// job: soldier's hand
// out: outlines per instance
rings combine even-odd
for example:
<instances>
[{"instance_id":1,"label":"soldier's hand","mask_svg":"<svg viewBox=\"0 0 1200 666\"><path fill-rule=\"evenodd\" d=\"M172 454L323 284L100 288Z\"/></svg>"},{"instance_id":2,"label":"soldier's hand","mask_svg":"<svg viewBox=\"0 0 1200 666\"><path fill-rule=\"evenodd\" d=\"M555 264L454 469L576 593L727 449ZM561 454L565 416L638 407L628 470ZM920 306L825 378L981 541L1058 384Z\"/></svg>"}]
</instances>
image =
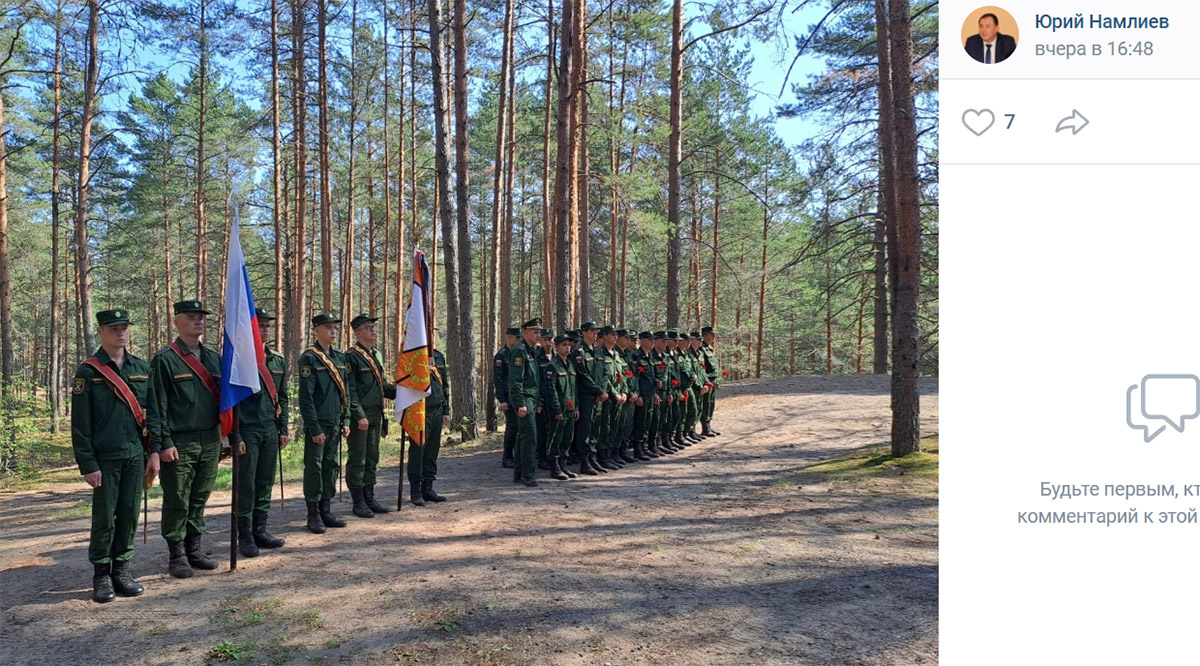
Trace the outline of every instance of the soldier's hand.
<instances>
[{"instance_id":1,"label":"soldier's hand","mask_svg":"<svg viewBox=\"0 0 1200 666\"><path fill-rule=\"evenodd\" d=\"M607 392L600 394L597 399L598 402L603 402L608 400L609 399L609 395Z\"/></svg>"},{"instance_id":2,"label":"soldier's hand","mask_svg":"<svg viewBox=\"0 0 1200 666\"><path fill-rule=\"evenodd\" d=\"M579 420L581 413L579 410L576 410L574 420L577 421Z\"/></svg>"},{"instance_id":3,"label":"soldier's hand","mask_svg":"<svg viewBox=\"0 0 1200 666\"><path fill-rule=\"evenodd\" d=\"M538 406L536 410L538 414L542 413L543 409L542 406Z\"/></svg>"},{"instance_id":4,"label":"soldier's hand","mask_svg":"<svg viewBox=\"0 0 1200 666\"><path fill-rule=\"evenodd\" d=\"M703 395L708 393L710 389L707 385L701 388L701 394Z\"/></svg>"},{"instance_id":5,"label":"soldier's hand","mask_svg":"<svg viewBox=\"0 0 1200 666\"><path fill-rule=\"evenodd\" d=\"M322 433L317 435L312 438L313 443L319 445L323 445L326 440L326 434Z\"/></svg>"},{"instance_id":6,"label":"soldier's hand","mask_svg":"<svg viewBox=\"0 0 1200 666\"><path fill-rule=\"evenodd\" d=\"M84 476L85 482L92 488L97 488L101 486L102 474L101 470L97 470Z\"/></svg>"},{"instance_id":7,"label":"soldier's hand","mask_svg":"<svg viewBox=\"0 0 1200 666\"><path fill-rule=\"evenodd\" d=\"M446 414L447 415L443 415L443 423L444 427L449 425L451 420L450 415Z\"/></svg>"},{"instance_id":8,"label":"soldier's hand","mask_svg":"<svg viewBox=\"0 0 1200 666\"><path fill-rule=\"evenodd\" d=\"M160 461L163 463L170 463L178 460L178 452L175 447L171 447L160 452Z\"/></svg>"},{"instance_id":9,"label":"soldier's hand","mask_svg":"<svg viewBox=\"0 0 1200 666\"><path fill-rule=\"evenodd\" d=\"M365 418L357 420L357 428L361 431L365 431L369 429L369 421ZM348 434L348 432L344 434Z\"/></svg>"},{"instance_id":10,"label":"soldier's hand","mask_svg":"<svg viewBox=\"0 0 1200 666\"><path fill-rule=\"evenodd\" d=\"M151 453L147 461L146 467L144 475L147 481L151 481L158 476L161 468L160 461L160 457L158 453Z\"/></svg>"},{"instance_id":11,"label":"soldier's hand","mask_svg":"<svg viewBox=\"0 0 1200 666\"><path fill-rule=\"evenodd\" d=\"M350 427L348 426L343 426L341 430L342 436L347 438L350 432Z\"/></svg>"},{"instance_id":12,"label":"soldier's hand","mask_svg":"<svg viewBox=\"0 0 1200 666\"><path fill-rule=\"evenodd\" d=\"M526 407L525 406L521 406L518 410L518 416L519 418L523 418L527 415L528 411Z\"/></svg>"},{"instance_id":13,"label":"soldier's hand","mask_svg":"<svg viewBox=\"0 0 1200 666\"><path fill-rule=\"evenodd\" d=\"M246 449L244 441L240 441L238 444L238 455L240 456L246 454Z\"/></svg>"},{"instance_id":14,"label":"soldier's hand","mask_svg":"<svg viewBox=\"0 0 1200 666\"><path fill-rule=\"evenodd\" d=\"M279 448L281 449L285 448L288 443L288 435L279 435Z\"/></svg>"},{"instance_id":15,"label":"soldier's hand","mask_svg":"<svg viewBox=\"0 0 1200 666\"><path fill-rule=\"evenodd\" d=\"M654 405L660 405L662 402L661 396L656 395L654 398Z\"/></svg>"},{"instance_id":16,"label":"soldier's hand","mask_svg":"<svg viewBox=\"0 0 1200 666\"><path fill-rule=\"evenodd\" d=\"M657 387L661 388L665 385L664 384L662 380L658 380L657 383Z\"/></svg>"},{"instance_id":17,"label":"soldier's hand","mask_svg":"<svg viewBox=\"0 0 1200 666\"><path fill-rule=\"evenodd\" d=\"M555 417L556 420L561 421L563 420L563 416L560 412L560 414L557 414Z\"/></svg>"},{"instance_id":18,"label":"soldier's hand","mask_svg":"<svg viewBox=\"0 0 1200 666\"><path fill-rule=\"evenodd\" d=\"M502 403L499 403L499 410L503 412L508 410L508 403L504 402L500 402Z\"/></svg>"}]
</instances>

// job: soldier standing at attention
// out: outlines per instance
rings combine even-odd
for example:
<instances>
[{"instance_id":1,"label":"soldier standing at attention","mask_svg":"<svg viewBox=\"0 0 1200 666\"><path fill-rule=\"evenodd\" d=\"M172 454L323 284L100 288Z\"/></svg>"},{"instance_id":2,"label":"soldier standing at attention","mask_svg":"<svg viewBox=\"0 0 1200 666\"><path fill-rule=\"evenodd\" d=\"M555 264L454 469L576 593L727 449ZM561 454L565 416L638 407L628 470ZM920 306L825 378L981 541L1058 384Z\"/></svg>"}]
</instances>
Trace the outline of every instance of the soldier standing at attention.
<instances>
[{"instance_id":1,"label":"soldier standing at attention","mask_svg":"<svg viewBox=\"0 0 1200 666\"><path fill-rule=\"evenodd\" d=\"M671 379L668 372L666 352L666 331L660 330L653 333L653 347L650 354L656 373L656 407L651 425L650 437L656 451L662 455L673 453L677 450L667 438L667 424L671 407Z\"/></svg>"},{"instance_id":2,"label":"soldier standing at attention","mask_svg":"<svg viewBox=\"0 0 1200 666\"><path fill-rule=\"evenodd\" d=\"M704 343L701 350L702 364L712 386L702 402L700 418L702 426L702 434L708 437L720 436L720 432L713 430L711 426L711 422L715 407L717 389L723 380L724 374L720 367L714 347L716 334L712 326L705 326L701 330Z\"/></svg>"},{"instance_id":3,"label":"soldier standing at attention","mask_svg":"<svg viewBox=\"0 0 1200 666\"><path fill-rule=\"evenodd\" d=\"M692 371L693 377L687 412L687 420L685 424L685 435L695 442L702 441L703 435L696 433L695 428L699 420L701 401L708 392L710 388L708 377L704 370L700 352L701 342L699 330L690 333L688 340L689 347L685 353Z\"/></svg>"},{"instance_id":4,"label":"soldier standing at attention","mask_svg":"<svg viewBox=\"0 0 1200 666\"><path fill-rule=\"evenodd\" d=\"M537 444L536 455L538 468L549 471L551 467L547 454L547 439L549 427L545 408L546 394L549 389L545 384L545 372L549 365L554 354L554 347L553 343L554 331L548 328L542 328L539 333L538 343L534 350L542 384L537 411Z\"/></svg>"},{"instance_id":5,"label":"soldier standing at attention","mask_svg":"<svg viewBox=\"0 0 1200 666\"><path fill-rule=\"evenodd\" d=\"M152 480L159 470L159 454L146 454L147 433L144 420L150 365L126 350L130 337L129 312L121 308L96 313L101 345L95 354L79 366L73 380L71 412L72 444L75 458L85 482L93 489L91 526L88 556L94 568L92 600L100 604L112 601L118 593L124 596L138 596L144 591L127 567L133 556L139 506L139 492L145 479Z\"/></svg>"},{"instance_id":6,"label":"soldier standing at attention","mask_svg":"<svg viewBox=\"0 0 1200 666\"><path fill-rule=\"evenodd\" d=\"M408 477L410 485L410 499L415 506L425 506L427 502L446 502L447 498L437 493L433 488L433 484L436 479L437 461L439 455L443 427L450 424L450 384L446 359L441 351L433 348L430 359L430 395L425 398L425 445L411 447L408 465Z\"/></svg>"},{"instance_id":7,"label":"soldier standing at attention","mask_svg":"<svg viewBox=\"0 0 1200 666\"><path fill-rule=\"evenodd\" d=\"M515 455L514 482L522 482L529 487L537 486L535 460L536 437L535 414L539 399L541 379L537 365L535 347L540 329L540 319L534 318L524 323L521 328L523 340L514 347L510 355L508 392L509 406L517 411L517 440L514 450Z\"/></svg>"},{"instance_id":8,"label":"soldier standing at attention","mask_svg":"<svg viewBox=\"0 0 1200 666\"><path fill-rule=\"evenodd\" d=\"M614 471L623 468L624 463L614 456L612 451L613 445L611 440L616 412L621 402L623 387L612 349L616 338L615 329L610 325L606 325L600 329L598 334L601 344L595 348L595 357L600 370L602 384L610 398L598 405L598 425L596 439L597 459L602 469Z\"/></svg>"},{"instance_id":9,"label":"soldier standing at attention","mask_svg":"<svg viewBox=\"0 0 1200 666\"><path fill-rule=\"evenodd\" d=\"M205 331L207 311L198 299L174 303L174 324L179 336L170 345L157 353L151 362L150 385L147 398L147 424L151 439L151 451L160 454L163 501L161 514L162 534L169 547L169 573L176 578L191 578L195 569L214 570L219 565L202 550L202 536L205 530L204 510L215 481L221 446L221 433L219 407L220 355L199 341Z\"/></svg>"},{"instance_id":10,"label":"soldier standing at attention","mask_svg":"<svg viewBox=\"0 0 1200 666\"><path fill-rule=\"evenodd\" d=\"M396 394L395 385L383 381L383 360L375 346L377 335L375 322L379 320L364 313L352 318L351 325L357 343L345 353L358 401L351 406L351 430L347 440L347 457L346 468L347 482L352 498L354 515L361 518L373 518L376 513L382 514L391 511L375 500L374 494L381 436L386 436L387 422L383 414L384 399L394 399Z\"/></svg>"},{"instance_id":11,"label":"soldier standing at attention","mask_svg":"<svg viewBox=\"0 0 1200 666\"><path fill-rule=\"evenodd\" d=\"M551 464L551 476L559 481L577 477L566 468L566 457L575 423L580 416L576 406L576 370L568 358L571 346L571 339L565 335L560 335L554 338L555 354L544 372L545 400L549 432L547 438L547 456Z\"/></svg>"},{"instance_id":12,"label":"soldier standing at attention","mask_svg":"<svg viewBox=\"0 0 1200 666\"><path fill-rule=\"evenodd\" d=\"M657 402L657 372L650 354L652 347L652 332L644 331L638 334L639 347L630 351L629 360L637 387L637 397L635 401L630 438L634 447L634 456L643 461L661 457L653 448L653 443L648 436Z\"/></svg>"},{"instance_id":13,"label":"soldier standing at attention","mask_svg":"<svg viewBox=\"0 0 1200 666\"><path fill-rule=\"evenodd\" d=\"M592 320L582 323L580 330L581 341L573 351L572 361L576 369L577 388L580 417L576 423L575 441L580 459L580 474L608 473L609 469L599 464L597 457L596 435L602 403L609 399L603 362L597 356L597 349L598 326Z\"/></svg>"},{"instance_id":14,"label":"soldier standing at attention","mask_svg":"<svg viewBox=\"0 0 1200 666\"><path fill-rule=\"evenodd\" d=\"M311 319L316 342L298 358L299 375L299 404L305 435L303 490L308 511L307 526L312 533L322 534L329 527L346 527L346 522L331 512L330 504L335 492L335 481L339 472L338 449L342 437L346 437L350 431L351 405L357 402L354 383L349 376L350 372L345 356L333 347L341 320L333 313L321 313Z\"/></svg>"},{"instance_id":15,"label":"soldier standing at attention","mask_svg":"<svg viewBox=\"0 0 1200 666\"><path fill-rule=\"evenodd\" d=\"M240 439L238 489L238 540L241 554L247 557L257 557L260 548L278 548L284 546L284 540L268 533L266 529L271 496L279 451L288 443L287 428L288 398L284 358L269 348L267 343L275 318L261 308L255 309L266 361L258 368L263 389L239 403L237 409L239 424L236 437Z\"/></svg>"},{"instance_id":16,"label":"soldier standing at attention","mask_svg":"<svg viewBox=\"0 0 1200 666\"><path fill-rule=\"evenodd\" d=\"M508 386L508 368L510 351L516 346L521 334L518 327L508 327L505 333L505 345L500 348L494 356L493 377L494 390L500 411L504 412L505 420L505 428L502 467L507 468L513 468L513 454L516 438L517 420L513 411L509 409L507 394Z\"/></svg>"},{"instance_id":17,"label":"soldier standing at attention","mask_svg":"<svg viewBox=\"0 0 1200 666\"><path fill-rule=\"evenodd\" d=\"M637 331L627 329L619 329L617 344L623 365L628 397L622 409L620 443L620 454L627 462L640 461L650 460L633 441L634 418L639 405L643 404L641 398L640 387L633 357L636 347L633 341Z\"/></svg>"}]
</instances>

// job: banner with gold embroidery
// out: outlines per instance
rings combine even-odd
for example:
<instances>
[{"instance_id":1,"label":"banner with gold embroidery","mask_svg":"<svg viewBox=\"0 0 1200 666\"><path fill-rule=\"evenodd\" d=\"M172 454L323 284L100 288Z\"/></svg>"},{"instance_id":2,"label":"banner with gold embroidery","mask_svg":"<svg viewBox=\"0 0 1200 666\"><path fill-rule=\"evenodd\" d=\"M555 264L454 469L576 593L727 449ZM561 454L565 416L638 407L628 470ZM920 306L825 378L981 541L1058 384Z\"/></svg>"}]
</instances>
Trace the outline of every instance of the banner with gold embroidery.
<instances>
[{"instance_id":1,"label":"banner with gold embroidery","mask_svg":"<svg viewBox=\"0 0 1200 666\"><path fill-rule=\"evenodd\" d=\"M430 273L425 254L417 249L414 259L414 275L413 288L405 318L404 345L397 364L396 383L395 420L399 422L415 446L423 446L425 442L425 399L431 392L430 385L431 367L429 362L432 316L429 305Z\"/></svg>"}]
</instances>

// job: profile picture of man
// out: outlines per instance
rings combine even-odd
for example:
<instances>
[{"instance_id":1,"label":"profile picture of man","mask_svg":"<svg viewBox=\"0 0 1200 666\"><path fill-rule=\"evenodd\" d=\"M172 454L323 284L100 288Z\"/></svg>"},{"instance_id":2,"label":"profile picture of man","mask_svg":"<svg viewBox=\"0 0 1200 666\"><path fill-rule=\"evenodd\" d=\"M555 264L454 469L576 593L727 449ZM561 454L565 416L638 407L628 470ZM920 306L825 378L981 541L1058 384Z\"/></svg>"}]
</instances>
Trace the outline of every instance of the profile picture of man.
<instances>
[{"instance_id":1,"label":"profile picture of man","mask_svg":"<svg viewBox=\"0 0 1200 666\"><path fill-rule=\"evenodd\" d=\"M978 62L986 64L993 64L1002 62L1012 55L1016 48L1016 39L1012 36L1001 33L1000 20L995 13L983 13L978 20L978 33L967 38L965 44L966 53Z\"/></svg>"}]
</instances>

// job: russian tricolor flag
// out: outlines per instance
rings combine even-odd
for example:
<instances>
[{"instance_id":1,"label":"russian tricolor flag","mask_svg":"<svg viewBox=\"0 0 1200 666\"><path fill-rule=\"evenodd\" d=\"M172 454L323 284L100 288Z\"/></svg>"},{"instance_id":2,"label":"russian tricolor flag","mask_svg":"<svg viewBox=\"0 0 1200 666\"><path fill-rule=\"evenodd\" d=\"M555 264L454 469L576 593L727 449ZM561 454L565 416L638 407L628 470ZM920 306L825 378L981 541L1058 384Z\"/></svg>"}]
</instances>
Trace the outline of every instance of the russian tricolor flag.
<instances>
[{"instance_id":1,"label":"russian tricolor flag","mask_svg":"<svg viewBox=\"0 0 1200 666\"><path fill-rule=\"evenodd\" d=\"M220 386L220 400L222 437L231 433L233 423L232 407L261 390L258 366L266 360L257 320L256 309L240 243L240 230L236 208L230 234L226 279L227 292L223 322L222 371Z\"/></svg>"}]
</instances>

